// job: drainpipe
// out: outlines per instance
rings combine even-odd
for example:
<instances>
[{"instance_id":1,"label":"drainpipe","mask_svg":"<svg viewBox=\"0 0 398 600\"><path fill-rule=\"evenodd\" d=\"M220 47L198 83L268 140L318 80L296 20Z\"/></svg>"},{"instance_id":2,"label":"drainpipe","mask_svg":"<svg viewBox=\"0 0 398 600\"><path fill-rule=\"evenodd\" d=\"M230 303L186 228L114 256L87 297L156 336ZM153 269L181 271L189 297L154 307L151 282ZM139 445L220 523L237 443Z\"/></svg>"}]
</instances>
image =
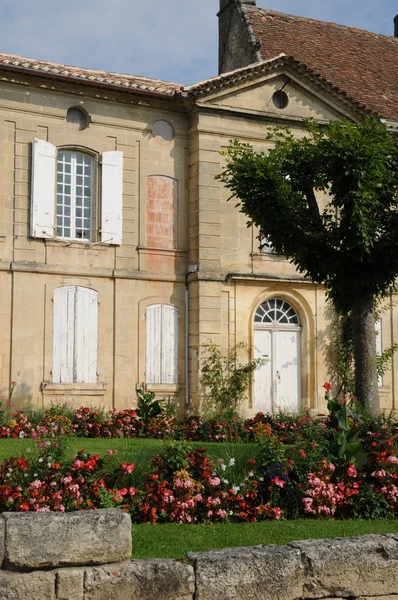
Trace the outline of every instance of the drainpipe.
<instances>
[{"instance_id":1,"label":"drainpipe","mask_svg":"<svg viewBox=\"0 0 398 600\"><path fill-rule=\"evenodd\" d=\"M189 284L188 280L189 274L198 272L198 264L192 264L188 266L188 270L185 276L185 406L188 407L189 405Z\"/></svg>"},{"instance_id":2,"label":"drainpipe","mask_svg":"<svg viewBox=\"0 0 398 600\"><path fill-rule=\"evenodd\" d=\"M189 356L189 295L188 282L189 270L185 277L185 407L187 408L189 405Z\"/></svg>"}]
</instances>

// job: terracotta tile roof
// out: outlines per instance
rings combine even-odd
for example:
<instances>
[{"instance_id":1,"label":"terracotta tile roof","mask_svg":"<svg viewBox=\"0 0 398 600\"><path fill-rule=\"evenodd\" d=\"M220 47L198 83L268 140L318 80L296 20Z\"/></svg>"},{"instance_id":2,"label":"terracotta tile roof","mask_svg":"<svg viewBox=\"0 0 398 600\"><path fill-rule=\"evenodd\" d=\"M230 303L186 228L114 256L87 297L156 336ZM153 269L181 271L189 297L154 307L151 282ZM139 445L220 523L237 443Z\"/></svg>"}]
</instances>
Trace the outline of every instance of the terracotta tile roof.
<instances>
[{"instance_id":1,"label":"terracotta tile roof","mask_svg":"<svg viewBox=\"0 0 398 600\"><path fill-rule=\"evenodd\" d=\"M398 120L398 38L373 33L332 23L294 16L246 5L246 10L255 38L261 43L260 54L262 59L268 59L284 53L307 65L310 70L319 75L369 109L388 119Z\"/></svg>"},{"instance_id":2,"label":"terracotta tile roof","mask_svg":"<svg viewBox=\"0 0 398 600\"><path fill-rule=\"evenodd\" d=\"M95 85L100 87L105 86L138 92L139 91L151 94L173 96L181 90L182 86L174 83L144 77L97 70L91 70L78 67L25 58L19 56L0 53L0 68L12 71L49 76L53 79L54 78Z\"/></svg>"},{"instance_id":3,"label":"terracotta tile roof","mask_svg":"<svg viewBox=\"0 0 398 600\"><path fill-rule=\"evenodd\" d=\"M314 86L321 88L329 94L335 96L339 101L348 105L351 111L363 114L364 112L373 112L367 107L361 104L355 99L351 97L343 90L333 85L324 78L310 70L305 64L299 62L293 57L289 57L282 53L278 56L270 59L262 60L246 67L236 69L233 71L224 73L218 76L182 88L182 93L187 95L191 98L204 96L234 85L238 85L257 78L263 75L279 69L288 69L304 77Z\"/></svg>"}]
</instances>

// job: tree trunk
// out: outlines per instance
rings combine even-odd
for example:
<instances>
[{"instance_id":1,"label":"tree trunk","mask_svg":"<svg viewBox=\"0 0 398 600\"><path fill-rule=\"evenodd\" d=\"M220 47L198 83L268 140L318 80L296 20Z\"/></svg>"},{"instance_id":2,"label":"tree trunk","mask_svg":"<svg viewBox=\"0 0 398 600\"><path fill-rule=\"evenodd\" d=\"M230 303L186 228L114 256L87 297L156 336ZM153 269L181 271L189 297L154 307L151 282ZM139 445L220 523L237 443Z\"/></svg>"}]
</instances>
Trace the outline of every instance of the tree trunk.
<instances>
[{"instance_id":1,"label":"tree trunk","mask_svg":"<svg viewBox=\"0 0 398 600\"><path fill-rule=\"evenodd\" d=\"M377 415L380 411L378 388L376 341L374 310L374 298L372 294L366 294L359 297L352 310L352 329L354 349L355 375L355 392L359 402L372 414Z\"/></svg>"}]
</instances>

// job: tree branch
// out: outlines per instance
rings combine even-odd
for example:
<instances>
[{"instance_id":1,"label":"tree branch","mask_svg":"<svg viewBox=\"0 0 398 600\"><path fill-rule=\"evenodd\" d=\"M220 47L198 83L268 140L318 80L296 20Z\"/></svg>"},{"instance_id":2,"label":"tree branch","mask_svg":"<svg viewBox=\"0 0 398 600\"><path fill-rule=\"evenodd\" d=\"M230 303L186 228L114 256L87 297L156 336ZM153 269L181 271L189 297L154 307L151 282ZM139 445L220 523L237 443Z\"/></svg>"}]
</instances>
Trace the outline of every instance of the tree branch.
<instances>
[{"instance_id":1,"label":"tree branch","mask_svg":"<svg viewBox=\"0 0 398 600\"><path fill-rule=\"evenodd\" d=\"M321 218L318 205L314 191L311 185L307 185L303 190L308 203L309 208L312 215L316 224L321 224Z\"/></svg>"}]
</instances>

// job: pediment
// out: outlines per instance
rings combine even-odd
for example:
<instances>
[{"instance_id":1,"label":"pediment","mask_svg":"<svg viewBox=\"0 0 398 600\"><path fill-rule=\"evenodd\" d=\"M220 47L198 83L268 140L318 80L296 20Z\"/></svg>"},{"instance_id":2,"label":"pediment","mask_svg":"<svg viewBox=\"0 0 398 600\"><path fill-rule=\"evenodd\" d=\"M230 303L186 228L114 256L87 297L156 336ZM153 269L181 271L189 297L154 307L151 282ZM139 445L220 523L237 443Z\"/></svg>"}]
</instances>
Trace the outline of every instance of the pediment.
<instances>
[{"instance_id":1,"label":"pediment","mask_svg":"<svg viewBox=\"0 0 398 600\"><path fill-rule=\"evenodd\" d=\"M284 71L277 73L273 72L254 80L246 81L241 84L234 83L200 97L196 102L200 106L217 107L221 110L236 111L248 114L268 116L283 119L301 120L307 118L312 118L316 120L327 121L345 116L353 119L354 113L350 107L334 94L329 94L323 89L289 71ZM274 94L281 90L287 94L288 104L285 108L276 107L274 100Z\"/></svg>"}]
</instances>

